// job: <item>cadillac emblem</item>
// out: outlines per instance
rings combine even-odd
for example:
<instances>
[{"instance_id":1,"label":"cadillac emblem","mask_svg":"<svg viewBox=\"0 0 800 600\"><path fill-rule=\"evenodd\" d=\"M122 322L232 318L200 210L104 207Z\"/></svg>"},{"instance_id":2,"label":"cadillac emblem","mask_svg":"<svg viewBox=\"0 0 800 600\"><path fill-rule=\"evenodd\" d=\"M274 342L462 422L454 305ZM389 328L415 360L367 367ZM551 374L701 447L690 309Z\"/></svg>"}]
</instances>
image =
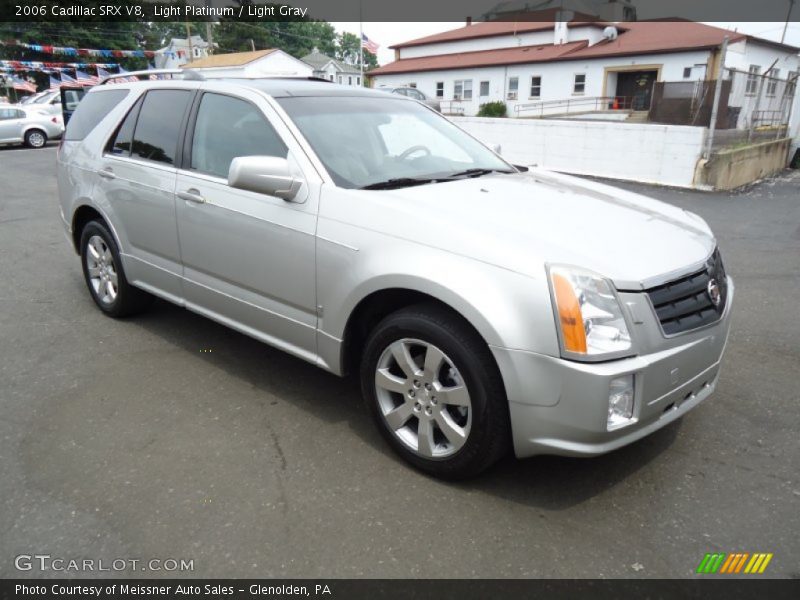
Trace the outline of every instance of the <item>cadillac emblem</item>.
<instances>
[{"instance_id":1,"label":"cadillac emblem","mask_svg":"<svg viewBox=\"0 0 800 600\"><path fill-rule=\"evenodd\" d=\"M718 307L721 301L721 294L720 287L716 279L713 278L709 280L707 287L707 293L714 307Z\"/></svg>"}]
</instances>

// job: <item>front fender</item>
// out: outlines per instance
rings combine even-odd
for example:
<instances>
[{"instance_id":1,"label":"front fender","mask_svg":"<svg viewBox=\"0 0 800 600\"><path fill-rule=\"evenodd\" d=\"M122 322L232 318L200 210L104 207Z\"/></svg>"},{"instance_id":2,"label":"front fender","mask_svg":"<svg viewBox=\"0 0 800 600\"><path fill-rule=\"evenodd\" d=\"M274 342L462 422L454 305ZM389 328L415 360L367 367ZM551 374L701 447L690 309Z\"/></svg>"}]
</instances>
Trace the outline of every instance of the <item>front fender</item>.
<instances>
[{"instance_id":1,"label":"front fender","mask_svg":"<svg viewBox=\"0 0 800 600\"><path fill-rule=\"evenodd\" d=\"M557 356L559 351L549 292L542 268L542 278L535 278L435 248L342 223L320 219L317 246L317 285L319 304L322 308L319 326L321 335L329 341L321 341L320 350L323 360L335 371L339 371L340 357L331 356L341 344L350 315L363 299L377 291L388 289L405 289L424 293L444 303L463 316L480 334L489 345L526 350Z\"/></svg>"}]
</instances>

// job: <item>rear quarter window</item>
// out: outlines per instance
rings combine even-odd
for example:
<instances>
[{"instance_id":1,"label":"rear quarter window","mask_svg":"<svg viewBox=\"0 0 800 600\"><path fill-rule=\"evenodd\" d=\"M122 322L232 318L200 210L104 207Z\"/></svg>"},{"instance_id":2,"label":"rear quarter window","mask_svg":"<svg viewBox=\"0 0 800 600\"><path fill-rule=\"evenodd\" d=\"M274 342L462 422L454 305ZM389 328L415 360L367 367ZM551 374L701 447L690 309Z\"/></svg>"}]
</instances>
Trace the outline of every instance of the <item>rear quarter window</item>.
<instances>
[{"instance_id":1,"label":"rear quarter window","mask_svg":"<svg viewBox=\"0 0 800 600\"><path fill-rule=\"evenodd\" d=\"M109 113L115 107L129 94L129 90L123 89L113 89L105 91L99 91L87 94L80 102L68 123L65 135L66 141L79 141L85 138Z\"/></svg>"}]
</instances>

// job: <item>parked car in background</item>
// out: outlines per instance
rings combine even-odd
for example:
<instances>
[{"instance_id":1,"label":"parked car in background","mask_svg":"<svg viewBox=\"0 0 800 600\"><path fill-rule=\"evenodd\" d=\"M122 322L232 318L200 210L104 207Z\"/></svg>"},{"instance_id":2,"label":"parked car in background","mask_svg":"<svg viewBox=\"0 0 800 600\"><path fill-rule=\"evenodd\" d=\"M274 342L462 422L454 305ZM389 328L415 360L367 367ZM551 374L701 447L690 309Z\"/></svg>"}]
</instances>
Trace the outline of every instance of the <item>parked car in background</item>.
<instances>
[{"instance_id":1,"label":"parked car in background","mask_svg":"<svg viewBox=\"0 0 800 600\"><path fill-rule=\"evenodd\" d=\"M433 99L429 99L426 95L416 88L408 87L397 87L393 88L389 87L380 87L379 90L408 97L422 102L437 111L440 111L441 106L439 101Z\"/></svg>"},{"instance_id":2,"label":"parked car in background","mask_svg":"<svg viewBox=\"0 0 800 600\"><path fill-rule=\"evenodd\" d=\"M34 102L38 99L51 92L47 91L44 91L36 93L24 97L17 103L20 105L26 105L30 104Z\"/></svg>"},{"instance_id":3,"label":"parked car in background","mask_svg":"<svg viewBox=\"0 0 800 600\"><path fill-rule=\"evenodd\" d=\"M60 91L56 90L57 91L47 91L32 101L25 105L26 110L34 110L44 114L49 114L61 116L62 112L61 97Z\"/></svg>"},{"instance_id":4,"label":"parked car in background","mask_svg":"<svg viewBox=\"0 0 800 600\"><path fill-rule=\"evenodd\" d=\"M338 375L358 373L364 399L382 435L396 452L420 470L450 479L475 475L512 449L521 457L543 454L594 456L625 446L675 421L709 397L715 389L729 329L734 285L726 274L715 237L702 218L677 207L613 187L543 170L514 166L441 115L404 95L298 79L206 79L188 71L185 79L95 86L78 104L59 151L57 171L62 222L79 257L88 291L101 312L117 318L146 309L154 295L199 313Z\"/></svg>"},{"instance_id":5,"label":"parked car in background","mask_svg":"<svg viewBox=\"0 0 800 600\"><path fill-rule=\"evenodd\" d=\"M43 148L49 139L59 139L64 133L63 117L57 114L47 114L27 109L18 105L0 105L0 144L24 144L30 148Z\"/></svg>"}]
</instances>

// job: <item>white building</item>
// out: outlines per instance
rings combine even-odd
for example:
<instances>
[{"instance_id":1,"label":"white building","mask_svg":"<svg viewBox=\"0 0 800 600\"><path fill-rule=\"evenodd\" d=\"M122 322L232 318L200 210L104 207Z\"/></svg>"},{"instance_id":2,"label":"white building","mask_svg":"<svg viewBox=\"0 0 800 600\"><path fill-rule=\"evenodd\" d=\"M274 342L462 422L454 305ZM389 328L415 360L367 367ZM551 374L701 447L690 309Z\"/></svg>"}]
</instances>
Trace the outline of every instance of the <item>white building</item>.
<instances>
[{"instance_id":1,"label":"white building","mask_svg":"<svg viewBox=\"0 0 800 600\"><path fill-rule=\"evenodd\" d=\"M319 52L315 47L312 52L301 59L304 62L310 65L313 69L313 75L340 84L352 86L361 86L362 75L359 69L354 66L337 60Z\"/></svg>"},{"instance_id":2,"label":"white building","mask_svg":"<svg viewBox=\"0 0 800 600\"><path fill-rule=\"evenodd\" d=\"M191 61L208 57L209 45L201 36L192 36L187 39L177 38L173 38L168 45L158 50L154 60L156 69L171 69L178 68Z\"/></svg>"},{"instance_id":3,"label":"white building","mask_svg":"<svg viewBox=\"0 0 800 600\"><path fill-rule=\"evenodd\" d=\"M314 69L306 63L278 49L268 49L257 51L222 54L217 54L183 65L183 67L201 71L205 77L243 77L247 78L272 77L311 77Z\"/></svg>"},{"instance_id":4,"label":"white building","mask_svg":"<svg viewBox=\"0 0 800 600\"><path fill-rule=\"evenodd\" d=\"M773 65L772 74L785 78L800 67L797 48L694 22L680 21L615 23L573 20L568 22L531 22L487 21L394 45L396 61L368 72L375 86L411 86L442 102L444 112L475 115L481 104L491 101L505 101L510 115L530 115L549 106L562 113L566 102L591 109L592 104L619 102L632 109L645 110L649 107L654 81L714 79L719 71L720 48L725 36L729 41L725 66L763 74Z\"/></svg>"}]
</instances>

